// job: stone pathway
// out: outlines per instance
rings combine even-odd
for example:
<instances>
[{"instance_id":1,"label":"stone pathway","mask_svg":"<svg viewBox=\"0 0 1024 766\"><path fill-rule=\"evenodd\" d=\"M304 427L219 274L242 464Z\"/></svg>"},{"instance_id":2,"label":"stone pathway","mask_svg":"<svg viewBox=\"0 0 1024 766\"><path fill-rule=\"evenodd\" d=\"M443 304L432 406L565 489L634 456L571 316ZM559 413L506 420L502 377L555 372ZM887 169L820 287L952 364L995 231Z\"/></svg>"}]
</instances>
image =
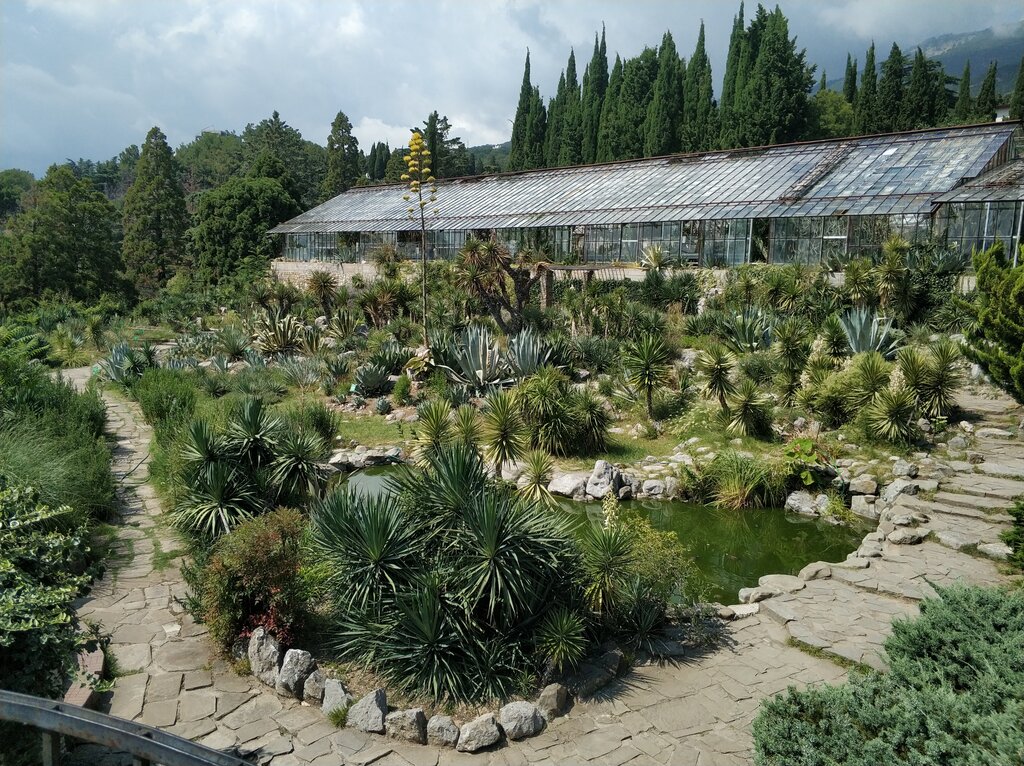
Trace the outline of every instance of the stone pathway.
<instances>
[{"instance_id":1,"label":"stone pathway","mask_svg":"<svg viewBox=\"0 0 1024 766\"><path fill-rule=\"evenodd\" d=\"M111 647L121 673L103 708L114 715L157 726L216 748L237 748L275 766L366 764L401 766L540 764L547 766L580 764L701 766L750 764L752 742L749 728L761 700L792 685L842 681L846 673L838 664L793 647L792 638L837 658L883 667L879 651L893 617L915 614L915 602L931 591L925 580L943 584L961 577L982 584L1001 580L994 564L956 548L993 540L1006 523L1006 493L1018 488L1014 480L964 471L949 479L931 499L900 497L900 510L927 514L939 540L906 547L880 543L880 555L848 566L833 565L827 578L808 581L802 590L762 601L761 613L729 624L725 644L708 654L667 665L637 667L553 723L537 737L473 755L402 743L330 725L317 709L281 697L247 677L236 677L179 603L185 592L177 561L165 556L179 546L147 481L146 461L151 434L135 404L106 394L110 427L117 439L114 467L124 511L116 561L78 606L80 618L100 622L113 637ZM977 449L1004 466L1024 457L1024 443L977 439ZM77 763L112 765L132 762L123 755L88 746L76 749ZM985 418L1004 425L1011 405L995 408ZM88 378L88 371L74 371L70 377L80 385Z\"/></svg>"}]
</instances>

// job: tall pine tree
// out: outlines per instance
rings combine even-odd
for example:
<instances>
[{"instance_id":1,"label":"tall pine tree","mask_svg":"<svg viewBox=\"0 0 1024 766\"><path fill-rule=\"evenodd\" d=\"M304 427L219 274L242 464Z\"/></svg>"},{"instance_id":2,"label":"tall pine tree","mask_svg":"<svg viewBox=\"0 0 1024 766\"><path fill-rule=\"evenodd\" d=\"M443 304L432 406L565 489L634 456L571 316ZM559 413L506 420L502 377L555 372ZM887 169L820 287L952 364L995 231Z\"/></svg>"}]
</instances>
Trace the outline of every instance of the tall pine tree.
<instances>
[{"instance_id":1,"label":"tall pine tree","mask_svg":"<svg viewBox=\"0 0 1024 766\"><path fill-rule=\"evenodd\" d=\"M877 128L879 132L890 132L902 130L904 126L904 69L907 61L898 46L894 41L889 56L882 65L878 91L877 116Z\"/></svg>"},{"instance_id":2,"label":"tall pine tree","mask_svg":"<svg viewBox=\"0 0 1024 766\"><path fill-rule=\"evenodd\" d=\"M684 102L684 84L683 65L678 55L671 33L666 30L658 54L658 73L645 123L644 156L659 156L680 151L681 120Z\"/></svg>"},{"instance_id":3,"label":"tall pine tree","mask_svg":"<svg viewBox=\"0 0 1024 766\"><path fill-rule=\"evenodd\" d=\"M744 27L744 4L741 2L738 14L734 18L730 38L720 104L720 118L721 124L719 145L724 148L730 148L738 145L738 133L736 119L737 80L746 39L746 33Z\"/></svg>"},{"instance_id":4,"label":"tall pine tree","mask_svg":"<svg viewBox=\"0 0 1024 766\"><path fill-rule=\"evenodd\" d=\"M609 84L609 72L604 28L599 41L595 33L595 43L592 57L585 70L581 98L581 150L583 163L591 163L597 161L598 136L606 92Z\"/></svg>"},{"instance_id":5,"label":"tall pine tree","mask_svg":"<svg viewBox=\"0 0 1024 766\"><path fill-rule=\"evenodd\" d=\"M1020 119L1024 118L1024 57L1022 57L1015 82L1015 86L1010 101L1010 110L1009 115L1011 119Z\"/></svg>"},{"instance_id":6,"label":"tall pine tree","mask_svg":"<svg viewBox=\"0 0 1024 766\"><path fill-rule=\"evenodd\" d=\"M997 104L996 90L997 70L997 65L994 60L990 65L982 82L975 106L976 118L981 121L991 121L995 119L995 112Z\"/></svg>"},{"instance_id":7,"label":"tall pine tree","mask_svg":"<svg viewBox=\"0 0 1024 766\"><path fill-rule=\"evenodd\" d=\"M877 112L877 75L875 61L875 47L873 42L867 51L860 86L857 93L855 108L854 130L856 134L865 135L877 132L878 127Z\"/></svg>"},{"instance_id":8,"label":"tall pine tree","mask_svg":"<svg viewBox=\"0 0 1024 766\"><path fill-rule=\"evenodd\" d=\"M578 165L582 160L582 110L580 86L577 74L575 55L571 50L565 74L565 90L561 116L562 124L562 130L561 143L558 155L554 164L561 166Z\"/></svg>"},{"instance_id":9,"label":"tall pine tree","mask_svg":"<svg viewBox=\"0 0 1024 766\"><path fill-rule=\"evenodd\" d=\"M848 52L843 89L843 94L850 105L855 104L857 92L857 61Z\"/></svg>"},{"instance_id":10,"label":"tall pine tree","mask_svg":"<svg viewBox=\"0 0 1024 766\"><path fill-rule=\"evenodd\" d=\"M929 127L935 125L937 105L934 83L936 78L928 66L922 50L918 48L915 55L903 106L902 129L915 129Z\"/></svg>"},{"instance_id":11,"label":"tall pine tree","mask_svg":"<svg viewBox=\"0 0 1024 766\"><path fill-rule=\"evenodd\" d=\"M355 185L360 176L359 150L358 141L352 133L352 125L344 112L339 111L333 121L327 144L327 173L323 182L321 198L326 200L338 195Z\"/></svg>"},{"instance_id":12,"label":"tall pine tree","mask_svg":"<svg viewBox=\"0 0 1024 766\"><path fill-rule=\"evenodd\" d=\"M563 71L560 78L555 97L550 100L547 112L546 134L544 141L544 164L548 167L553 167L557 164L563 138L563 130L564 104L566 100L566 81L565 72Z\"/></svg>"},{"instance_id":13,"label":"tall pine tree","mask_svg":"<svg viewBox=\"0 0 1024 766\"><path fill-rule=\"evenodd\" d=\"M617 130L617 122L619 99L622 86L623 74L623 64L621 59L617 54L615 63L612 69L607 88L604 96L599 125L599 130L595 158L595 162L608 162L619 158L620 145Z\"/></svg>"},{"instance_id":14,"label":"tall pine tree","mask_svg":"<svg viewBox=\"0 0 1024 766\"><path fill-rule=\"evenodd\" d=\"M531 114L536 112L534 102L534 90L530 77L530 55L527 51L523 77L518 104L513 124L509 157L507 167L509 171L525 170L537 165L530 164L538 149L532 145L535 123L531 125ZM539 152L543 153L543 138Z\"/></svg>"},{"instance_id":15,"label":"tall pine tree","mask_svg":"<svg viewBox=\"0 0 1024 766\"><path fill-rule=\"evenodd\" d=\"M719 132L717 106L714 100L711 67L705 48L705 31L703 21L700 26L698 38L695 50L686 68L685 89L686 97L683 109L683 117L680 134L683 151L695 151L712 149L716 146Z\"/></svg>"},{"instance_id":16,"label":"tall pine tree","mask_svg":"<svg viewBox=\"0 0 1024 766\"><path fill-rule=\"evenodd\" d=\"M147 135L136 169L135 179L125 197L122 219L123 230L122 255L127 279L133 284L136 292L141 298L151 298L164 285L182 259L184 248L184 239L189 223L181 181L180 169L162 131L154 126Z\"/></svg>"}]
</instances>

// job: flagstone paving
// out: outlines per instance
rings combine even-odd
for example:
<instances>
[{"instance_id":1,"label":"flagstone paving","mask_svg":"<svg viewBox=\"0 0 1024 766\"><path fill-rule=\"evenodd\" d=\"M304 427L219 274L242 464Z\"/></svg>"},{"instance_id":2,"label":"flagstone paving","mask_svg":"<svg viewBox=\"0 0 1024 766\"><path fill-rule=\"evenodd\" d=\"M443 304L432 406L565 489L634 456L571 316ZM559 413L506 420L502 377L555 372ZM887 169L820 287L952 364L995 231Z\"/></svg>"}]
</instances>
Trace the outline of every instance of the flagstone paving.
<instances>
[{"instance_id":1,"label":"flagstone paving","mask_svg":"<svg viewBox=\"0 0 1024 766\"><path fill-rule=\"evenodd\" d=\"M995 541L1008 524L1009 498L1024 492L1023 442L978 437L973 449L1001 466L998 478L967 462L929 498L901 497L896 504L903 512L927 514L933 537L913 546L868 540L878 554L849 565L833 564L830 577L809 581L802 590L763 601L760 614L730 623L721 647L671 664L639 666L557 720L537 737L473 755L397 742L330 725L317 709L283 698L247 677L238 677L214 651L203 626L195 624L181 604L186 591L174 552L182 547L162 515L161 504L147 481L150 432L135 404L106 393L110 433L117 439L113 467L123 510L116 558L105 575L77 605L80 618L101 623L110 636L120 675L103 708L114 715L156 726L215 748L254 752L257 761L282 766L361 764L412 766L507 764L576 764L701 766L750 764L752 758L750 725L762 699L792 686L844 680L847 671L824 656L884 668L882 646L893 619L916 614L916 602L933 593L932 586L963 580L984 585L1003 581L995 563L971 553L976 545ZM1020 409L1003 397L963 401L987 424L1003 428L1020 420ZM108 765L132 762L129 757L90 746L75 749L72 762ZM69 375L77 385L85 384L87 369ZM814 655L796 647L797 643L816 648Z\"/></svg>"}]
</instances>

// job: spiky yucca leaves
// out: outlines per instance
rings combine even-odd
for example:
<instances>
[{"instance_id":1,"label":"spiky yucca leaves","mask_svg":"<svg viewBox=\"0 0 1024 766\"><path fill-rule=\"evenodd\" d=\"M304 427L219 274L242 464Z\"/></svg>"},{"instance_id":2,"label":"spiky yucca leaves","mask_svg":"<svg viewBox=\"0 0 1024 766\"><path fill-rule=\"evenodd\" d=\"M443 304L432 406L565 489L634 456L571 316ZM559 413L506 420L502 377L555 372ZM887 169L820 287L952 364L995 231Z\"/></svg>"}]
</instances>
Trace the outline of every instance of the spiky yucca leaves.
<instances>
[{"instance_id":1,"label":"spiky yucca leaves","mask_svg":"<svg viewBox=\"0 0 1024 766\"><path fill-rule=\"evenodd\" d=\"M277 368L277 374L286 386L305 391L314 391L320 387L323 379L323 369L320 363L316 360L304 357L288 358L281 361Z\"/></svg>"},{"instance_id":2,"label":"spiky yucca leaves","mask_svg":"<svg viewBox=\"0 0 1024 766\"><path fill-rule=\"evenodd\" d=\"M326 484L327 472L324 463L329 455L330 450L329 443L316 433L301 431L295 431L288 429L280 436L275 451L275 457L270 466L270 481L276 489L278 502L287 505L295 505L308 499L320 496Z\"/></svg>"},{"instance_id":3,"label":"spiky yucca leaves","mask_svg":"<svg viewBox=\"0 0 1024 766\"><path fill-rule=\"evenodd\" d=\"M178 503L172 517L173 524L184 532L200 536L212 537L229 532L240 522L266 510L258 493L243 472L226 462L215 462L197 474L193 484Z\"/></svg>"},{"instance_id":4,"label":"spiky yucca leaves","mask_svg":"<svg viewBox=\"0 0 1024 766\"><path fill-rule=\"evenodd\" d=\"M611 420L603 402L590 389L582 389L572 391L569 403L569 407L576 424L578 444L575 450L576 454L591 454L603 452L606 448L608 430Z\"/></svg>"},{"instance_id":5,"label":"spiky yucca leaves","mask_svg":"<svg viewBox=\"0 0 1024 766\"><path fill-rule=\"evenodd\" d=\"M531 501L550 508L556 504L553 496L547 488L554 469L554 460L549 454L542 450L531 450L526 455L523 461L524 465L523 476L518 486L521 495Z\"/></svg>"},{"instance_id":6,"label":"spiky yucca leaves","mask_svg":"<svg viewBox=\"0 0 1024 766\"><path fill-rule=\"evenodd\" d=\"M816 349L820 349L821 354L833 362L838 362L847 356L850 352L850 341L841 319L838 314L831 314L822 321L817 339L814 344Z\"/></svg>"},{"instance_id":7,"label":"spiky yucca leaves","mask_svg":"<svg viewBox=\"0 0 1024 766\"><path fill-rule=\"evenodd\" d=\"M724 508L737 509L748 507L762 507L776 505L782 501L784 494L784 482L772 466L765 461L751 458L733 451L719 453L706 469L712 488L712 499L715 504Z\"/></svg>"},{"instance_id":8,"label":"spiky yucca leaves","mask_svg":"<svg viewBox=\"0 0 1024 766\"><path fill-rule=\"evenodd\" d=\"M735 388L732 380L736 366L736 357L724 346L717 343L712 343L698 355L695 364L696 370L705 376L704 391L709 396L716 397L724 410L728 408L727 398L734 392Z\"/></svg>"},{"instance_id":9,"label":"spiky yucca leaves","mask_svg":"<svg viewBox=\"0 0 1024 766\"><path fill-rule=\"evenodd\" d=\"M273 460L275 448L281 433L282 421L266 409L261 398L247 398L228 421L224 442L224 449L229 455L256 470L264 468Z\"/></svg>"},{"instance_id":10,"label":"spiky yucca leaves","mask_svg":"<svg viewBox=\"0 0 1024 766\"><path fill-rule=\"evenodd\" d=\"M527 430L514 397L508 391L499 391L488 395L484 405L482 415L483 422L482 431L484 453L487 459L494 464L496 477L501 477L503 464L521 459L528 447Z\"/></svg>"},{"instance_id":11,"label":"spiky yucca leaves","mask_svg":"<svg viewBox=\"0 0 1024 766\"><path fill-rule=\"evenodd\" d=\"M437 399L424 402L417 409L417 419L415 429L416 452L420 460L428 460L452 440L453 432L453 425L451 417L451 408L447 401Z\"/></svg>"},{"instance_id":12,"label":"spiky yucca leaves","mask_svg":"<svg viewBox=\"0 0 1024 766\"><path fill-rule=\"evenodd\" d=\"M729 432L736 435L762 437L771 433L771 425L772 405L770 397L762 392L755 381L745 378L728 398L728 409L722 411L727 421L726 427Z\"/></svg>"},{"instance_id":13,"label":"spiky yucca leaves","mask_svg":"<svg viewBox=\"0 0 1024 766\"><path fill-rule=\"evenodd\" d=\"M585 635L585 626L580 615L564 607L560 607L548 613L538 631L537 638L537 647L553 670L558 672L575 666L584 658L588 645Z\"/></svg>"},{"instance_id":14,"label":"spiky yucca leaves","mask_svg":"<svg viewBox=\"0 0 1024 766\"><path fill-rule=\"evenodd\" d=\"M774 328L772 350L779 361L780 371L789 378L798 378L803 370L811 351L811 344L806 326L798 317L787 317L777 322Z\"/></svg>"},{"instance_id":15,"label":"spiky yucca leaves","mask_svg":"<svg viewBox=\"0 0 1024 766\"><path fill-rule=\"evenodd\" d=\"M217 434L206 420L196 420L191 423L179 448L179 456L185 472L187 482L194 482L209 474L213 467L226 461L228 457L228 451L223 438Z\"/></svg>"},{"instance_id":16,"label":"spiky yucca leaves","mask_svg":"<svg viewBox=\"0 0 1024 766\"><path fill-rule=\"evenodd\" d=\"M856 306L866 306L871 304L878 298L878 287L870 260L863 258L850 260L843 271L844 282L843 290L850 300Z\"/></svg>"},{"instance_id":17,"label":"spiky yucca leaves","mask_svg":"<svg viewBox=\"0 0 1024 766\"><path fill-rule=\"evenodd\" d=\"M627 379L631 384L644 392L648 418L653 419L653 391L667 382L670 370L670 353L659 336L647 335L627 346L623 358L623 363Z\"/></svg>"},{"instance_id":18,"label":"spiky yucca leaves","mask_svg":"<svg viewBox=\"0 0 1024 766\"><path fill-rule=\"evenodd\" d=\"M891 367L878 352L866 352L855 357L850 368L851 376L846 397L852 410L856 412L870 403L878 392L889 386L891 374Z\"/></svg>"},{"instance_id":19,"label":"spiky yucca leaves","mask_svg":"<svg viewBox=\"0 0 1024 766\"><path fill-rule=\"evenodd\" d=\"M217 332L216 346L219 352L223 354L231 361L239 361L245 358L245 352L250 347L251 339L245 331L236 325L225 325L221 330Z\"/></svg>"},{"instance_id":20,"label":"spiky yucca leaves","mask_svg":"<svg viewBox=\"0 0 1024 766\"><path fill-rule=\"evenodd\" d=\"M888 388L881 389L861 413L864 431L871 439L898 444L906 444L912 441L917 432L915 421L917 409L915 394L906 387Z\"/></svg>"},{"instance_id":21,"label":"spiky yucca leaves","mask_svg":"<svg viewBox=\"0 0 1024 766\"><path fill-rule=\"evenodd\" d=\"M963 374L960 367L961 357L958 347L949 338L942 338L930 347L929 363L923 387L919 394L925 414L929 417L948 417L956 406L955 396L963 382Z\"/></svg>"},{"instance_id":22,"label":"spiky yucca leaves","mask_svg":"<svg viewBox=\"0 0 1024 766\"><path fill-rule=\"evenodd\" d=\"M555 368L545 367L521 383L513 395L524 419L532 446L556 455L592 454L603 450L606 442L609 417L602 402L589 390L574 390L565 374Z\"/></svg>"},{"instance_id":23,"label":"spiky yucca leaves","mask_svg":"<svg viewBox=\"0 0 1024 766\"><path fill-rule=\"evenodd\" d=\"M628 527L622 524L592 525L587 524L580 538L586 582L584 594L589 610L607 620L618 605L618 597L622 591L635 560L634 538Z\"/></svg>"},{"instance_id":24,"label":"spiky yucca leaves","mask_svg":"<svg viewBox=\"0 0 1024 766\"><path fill-rule=\"evenodd\" d=\"M332 310L337 298L338 283L333 274L324 270L314 270L309 273L306 282L306 292L309 296L320 308L324 316L330 319Z\"/></svg>"},{"instance_id":25,"label":"spiky yucca leaves","mask_svg":"<svg viewBox=\"0 0 1024 766\"><path fill-rule=\"evenodd\" d=\"M468 404L463 404L450 413L452 425L451 429L453 440L457 443L473 448L479 443L481 436L481 424L476 408Z\"/></svg>"}]
</instances>

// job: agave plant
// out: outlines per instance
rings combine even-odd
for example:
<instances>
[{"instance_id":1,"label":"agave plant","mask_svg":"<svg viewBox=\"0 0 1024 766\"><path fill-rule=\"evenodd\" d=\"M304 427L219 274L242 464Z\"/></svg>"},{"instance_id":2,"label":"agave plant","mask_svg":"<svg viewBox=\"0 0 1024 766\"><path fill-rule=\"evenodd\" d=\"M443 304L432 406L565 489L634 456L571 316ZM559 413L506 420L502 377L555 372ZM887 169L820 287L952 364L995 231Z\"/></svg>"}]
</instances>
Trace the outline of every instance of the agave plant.
<instances>
[{"instance_id":1,"label":"agave plant","mask_svg":"<svg viewBox=\"0 0 1024 766\"><path fill-rule=\"evenodd\" d=\"M895 353L896 347L896 341L892 332L892 320L878 315L869 309L863 307L852 309L842 316L840 320L847 338L851 352L855 354L871 351L876 351L880 353L887 359L891 359Z\"/></svg>"},{"instance_id":2,"label":"agave plant","mask_svg":"<svg viewBox=\"0 0 1024 766\"><path fill-rule=\"evenodd\" d=\"M154 366L154 362L144 349L135 349L124 343L118 343L112 347L108 356L99 362L100 370L107 379L114 383L123 387L130 387L143 373L148 368Z\"/></svg>"},{"instance_id":3,"label":"agave plant","mask_svg":"<svg viewBox=\"0 0 1024 766\"><path fill-rule=\"evenodd\" d=\"M670 370L669 365L670 355L660 337L649 335L627 346L623 359L623 363L629 383L644 392L648 417L653 419L653 391L667 382Z\"/></svg>"},{"instance_id":4,"label":"agave plant","mask_svg":"<svg viewBox=\"0 0 1024 766\"><path fill-rule=\"evenodd\" d=\"M401 373L413 356L413 351L392 340L381 344L369 358L367 363L385 369L389 375L397 375Z\"/></svg>"},{"instance_id":5,"label":"agave plant","mask_svg":"<svg viewBox=\"0 0 1024 766\"><path fill-rule=\"evenodd\" d=\"M510 381L506 374L504 358L488 329L477 324L464 329L448 352L455 364L451 366L439 364L453 382L466 386L476 393L481 393L491 387L506 384Z\"/></svg>"},{"instance_id":6,"label":"agave plant","mask_svg":"<svg viewBox=\"0 0 1024 766\"><path fill-rule=\"evenodd\" d=\"M507 366L513 378L521 380L533 374L542 367L548 366L551 361L552 352L551 348L540 335L529 327L516 335L509 342L505 358Z\"/></svg>"},{"instance_id":7,"label":"agave plant","mask_svg":"<svg viewBox=\"0 0 1024 766\"><path fill-rule=\"evenodd\" d=\"M386 394L390 389L391 384L387 370L381 367L371 364L365 364L356 369L353 382L357 393L364 397L371 397Z\"/></svg>"},{"instance_id":8,"label":"agave plant","mask_svg":"<svg viewBox=\"0 0 1024 766\"><path fill-rule=\"evenodd\" d=\"M735 388L732 379L736 366L736 357L726 348L722 344L714 343L705 348L698 356L695 363L696 370L705 376L705 392L710 396L717 397L723 410L728 408L728 396L734 392Z\"/></svg>"},{"instance_id":9,"label":"agave plant","mask_svg":"<svg viewBox=\"0 0 1024 766\"><path fill-rule=\"evenodd\" d=\"M769 315L759 310L753 310L747 309L742 312L726 316L722 323L723 342L728 348L736 353L741 354L769 348L771 344L772 330L772 322Z\"/></svg>"},{"instance_id":10,"label":"agave plant","mask_svg":"<svg viewBox=\"0 0 1024 766\"><path fill-rule=\"evenodd\" d=\"M722 411L727 419L727 429L730 433L741 436L763 436L771 433L771 417L772 407L771 400L752 379L745 378L728 398L728 408Z\"/></svg>"},{"instance_id":11,"label":"agave plant","mask_svg":"<svg viewBox=\"0 0 1024 766\"><path fill-rule=\"evenodd\" d=\"M301 349L304 338L304 326L298 318L291 315L277 316L267 313L259 318L256 325L256 344L263 354L270 356L286 356L298 353Z\"/></svg>"},{"instance_id":12,"label":"agave plant","mask_svg":"<svg viewBox=\"0 0 1024 766\"><path fill-rule=\"evenodd\" d=\"M486 399L483 410L483 424L482 433L485 457L495 465L495 475L500 478L504 463L517 461L525 454L527 447L527 431L514 398L509 392L500 391L491 393Z\"/></svg>"},{"instance_id":13,"label":"agave plant","mask_svg":"<svg viewBox=\"0 0 1024 766\"><path fill-rule=\"evenodd\" d=\"M246 357L246 351L250 349L251 340L247 333L236 325L226 325L217 333L216 344L217 349L231 361L240 361Z\"/></svg>"},{"instance_id":14,"label":"agave plant","mask_svg":"<svg viewBox=\"0 0 1024 766\"><path fill-rule=\"evenodd\" d=\"M214 372L227 375L230 371L230 366L231 362L227 355L219 354L210 359L210 369Z\"/></svg>"}]
</instances>

